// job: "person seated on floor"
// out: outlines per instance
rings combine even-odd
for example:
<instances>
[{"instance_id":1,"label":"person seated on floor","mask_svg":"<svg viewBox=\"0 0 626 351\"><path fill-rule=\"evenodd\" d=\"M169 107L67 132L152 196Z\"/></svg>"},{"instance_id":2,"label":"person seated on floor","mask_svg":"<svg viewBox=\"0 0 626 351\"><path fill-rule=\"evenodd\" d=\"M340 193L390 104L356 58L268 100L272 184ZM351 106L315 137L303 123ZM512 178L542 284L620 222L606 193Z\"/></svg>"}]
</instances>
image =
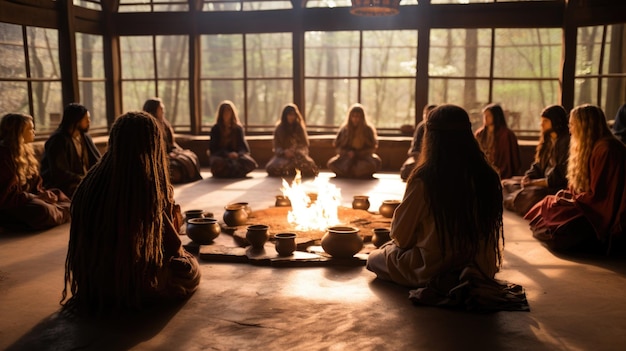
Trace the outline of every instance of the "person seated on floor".
<instances>
[{"instance_id":1,"label":"person seated on floor","mask_svg":"<svg viewBox=\"0 0 626 351\"><path fill-rule=\"evenodd\" d=\"M492 278L501 266L503 245L502 192L499 176L485 157L472 133L470 120L466 111L458 106L446 104L432 110L427 121L422 147L422 154L415 168L408 179L403 199L393 215L390 232L392 240L370 253L367 262L367 269L375 273L379 279L387 280L411 288L423 287L430 281L443 274L472 264L488 278Z\"/></svg>"},{"instance_id":2,"label":"person seated on floor","mask_svg":"<svg viewBox=\"0 0 626 351\"><path fill-rule=\"evenodd\" d=\"M408 157L404 162L400 170L400 175L402 180L406 181L411 173L417 162L417 160L421 151L421 147L424 133L425 124L428 117L429 112L433 110L437 105L432 104L430 105L426 105L423 110L422 120L418 123L414 132L413 137L410 148L407 153Z\"/></svg>"},{"instance_id":3,"label":"person seated on floor","mask_svg":"<svg viewBox=\"0 0 626 351\"><path fill-rule=\"evenodd\" d=\"M516 136L513 131L508 128L503 110L501 106L497 104L489 104L482 110L483 116L483 126L476 131L475 135L482 149L490 163L497 169L501 179L506 179L520 174L521 170L521 159L519 146Z\"/></svg>"},{"instance_id":4,"label":"person seated on floor","mask_svg":"<svg viewBox=\"0 0 626 351\"><path fill-rule=\"evenodd\" d=\"M117 118L111 128L108 149L100 161L91 169L77 188L72 205L72 217L65 267L65 285L62 295L61 303L65 310L79 314L102 315L140 309L154 303L158 305L165 301L175 301L187 298L196 290L200 280L200 273L197 259L184 249L179 237L176 211L180 211L173 199L173 190L167 169L167 158L159 124L150 114L141 111L127 113Z\"/></svg>"},{"instance_id":5,"label":"person seated on floor","mask_svg":"<svg viewBox=\"0 0 626 351\"><path fill-rule=\"evenodd\" d=\"M307 177L312 177L317 176L319 172L318 167L315 162L309 155L309 142L305 123L299 110L295 104L287 104L283 109L280 120L275 127L273 142L273 147L274 155L268 162L265 167L269 176L274 176L279 177L288 176L292 177L296 175L296 170L300 170L302 176Z\"/></svg>"},{"instance_id":6,"label":"person seated on floor","mask_svg":"<svg viewBox=\"0 0 626 351\"><path fill-rule=\"evenodd\" d=\"M526 214L531 207L549 194L555 194L559 190L567 188L567 168L570 138L567 113L561 105L552 105L545 108L541 114L541 133L540 140L535 153L534 161L523 177L515 177L503 180L503 187L504 207L522 216Z\"/></svg>"},{"instance_id":7,"label":"person seated on floor","mask_svg":"<svg viewBox=\"0 0 626 351\"><path fill-rule=\"evenodd\" d=\"M145 101L143 107L143 111L147 112L153 116L159 123L164 133L163 137L168 155L170 179L173 184L187 183L202 179L200 172L200 168L198 156L192 151L188 149L184 149L177 144L175 140L173 128L169 122L165 117L165 107L161 99L156 96Z\"/></svg>"},{"instance_id":8,"label":"person seated on floor","mask_svg":"<svg viewBox=\"0 0 626 351\"><path fill-rule=\"evenodd\" d=\"M570 112L569 127L571 138L568 165L568 190L562 190L553 195L548 195L531 209L524 217L530 221L530 226L534 236L552 249L557 251L578 250L611 252L613 247L622 246L626 222L626 146L613 135L608 127L604 113L600 107L586 104L575 108Z\"/></svg>"},{"instance_id":9,"label":"person seated on floor","mask_svg":"<svg viewBox=\"0 0 626 351\"><path fill-rule=\"evenodd\" d=\"M3 116L0 124L0 227L13 230L44 230L68 222L70 218L70 200L60 189L47 189L43 187L39 169L39 163L30 144L34 141L35 135L34 123L32 116L22 114L12 113Z\"/></svg>"},{"instance_id":10,"label":"person seated on floor","mask_svg":"<svg viewBox=\"0 0 626 351\"><path fill-rule=\"evenodd\" d=\"M614 134L622 143L626 144L626 104L622 104L619 108L612 125L612 130Z\"/></svg>"},{"instance_id":11,"label":"person seated on floor","mask_svg":"<svg viewBox=\"0 0 626 351\"><path fill-rule=\"evenodd\" d=\"M71 198L77 186L89 169L100 159L101 155L88 132L90 125L90 113L86 107L77 103L69 103L64 110L62 121L56 130L45 143L45 149L41 164L41 174L44 186L50 188L58 188Z\"/></svg>"},{"instance_id":12,"label":"person seated on floor","mask_svg":"<svg viewBox=\"0 0 626 351\"><path fill-rule=\"evenodd\" d=\"M244 134L244 130L239 120L235 106L233 102L227 100L220 103L217 111L216 122L211 129L208 154L210 159L210 165L211 171L214 177L223 178L242 178L258 167L257 162L251 157L249 147Z\"/></svg>"},{"instance_id":13,"label":"person seated on floor","mask_svg":"<svg viewBox=\"0 0 626 351\"><path fill-rule=\"evenodd\" d=\"M361 104L356 103L350 107L348 114L346 119L340 128L332 145L336 148L337 154L327 161L327 167L339 177L352 178L372 178L374 173L378 172L382 166L382 160L375 152L378 146L377 132L374 126L368 124L364 108Z\"/></svg>"}]
</instances>

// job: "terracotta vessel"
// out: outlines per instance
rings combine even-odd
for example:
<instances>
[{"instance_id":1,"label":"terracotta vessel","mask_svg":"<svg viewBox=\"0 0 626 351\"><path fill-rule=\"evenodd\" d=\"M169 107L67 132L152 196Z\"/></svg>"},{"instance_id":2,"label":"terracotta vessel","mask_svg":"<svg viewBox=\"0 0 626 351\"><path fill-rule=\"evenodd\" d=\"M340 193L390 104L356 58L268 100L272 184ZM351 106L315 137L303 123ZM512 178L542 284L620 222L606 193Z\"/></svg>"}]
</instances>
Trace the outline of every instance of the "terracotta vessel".
<instances>
[{"instance_id":1,"label":"terracotta vessel","mask_svg":"<svg viewBox=\"0 0 626 351\"><path fill-rule=\"evenodd\" d=\"M296 244L295 240L297 235L295 233L287 232L282 233L278 233L274 235L275 241L275 248L280 256L291 256L296 249Z\"/></svg>"},{"instance_id":2,"label":"terracotta vessel","mask_svg":"<svg viewBox=\"0 0 626 351\"><path fill-rule=\"evenodd\" d=\"M268 232L269 226L261 224L254 224L256 225L251 225L247 227L246 238L252 247L258 249L263 248L265 243L269 238L269 234Z\"/></svg>"},{"instance_id":3,"label":"terracotta vessel","mask_svg":"<svg viewBox=\"0 0 626 351\"><path fill-rule=\"evenodd\" d=\"M352 207L353 209L368 210L370 206L369 197L369 196L362 195L358 195L353 197Z\"/></svg>"},{"instance_id":4,"label":"terracotta vessel","mask_svg":"<svg viewBox=\"0 0 626 351\"><path fill-rule=\"evenodd\" d=\"M287 207L291 206L291 202L288 197L287 197L283 195L277 195L276 197L275 206L278 207Z\"/></svg>"},{"instance_id":5,"label":"terracotta vessel","mask_svg":"<svg viewBox=\"0 0 626 351\"><path fill-rule=\"evenodd\" d=\"M347 226L334 226L328 228L321 241L321 245L325 252L326 252L335 258L351 258L363 248L363 239L358 235L359 229Z\"/></svg>"},{"instance_id":6,"label":"terracotta vessel","mask_svg":"<svg viewBox=\"0 0 626 351\"><path fill-rule=\"evenodd\" d=\"M204 211L200 209L191 209L193 210L188 210L184 212L185 217L184 220L186 223L189 219L196 218L200 218L204 217Z\"/></svg>"},{"instance_id":7,"label":"terracotta vessel","mask_svg":"<svg viewBox=\"0 0 626 351\"><path fill-rule=\"evenodd\" d=\"M395 210L400 204L402 202L399 200L384 200L379 208L379 213L384 217L388 218L392 218Z\"/></svg>"},{"instance_id":8,"label":"terracotta vessel","mask_svg":"<svg viewBox=\"0 0 626 351\"><path fill-rule=\"evenodd\" d=\"M390 229L386 228L374 228L373 231L372 243L377 247L381 246L385 243L391 240L390 235Z\"/></svg>"},{"instance_id":9,"label":"terracotta vessel","mask_svg":"<svg viewBox=\"0 0 626 351\"><path fill-rule=\"evenodd\" d=\"M241 205L244 209L248 216L252 213L252 210L248 202L235 202L228 205Z\"/></svg>"},{"instance_id":10,"label":"terracotta vessel","mask_svg":"<svg viewBox=\"0 0 626 351\"><path fill-rule=\"evenodd\" d=\"M192 218L187 221L186 230L187 236L195 242L199 244L204 245L212 243L214 239L218 237L221 232L221 228L217 220L213 218Z\"/></svg>"},{"instance_id":11,"label":"terracotta vessel","mask_svg":"<svg viewBox=\"0 0 626 351\"><path fill-rule=\"evenodd\" d=\"M226 205L223 217L224 223L228 226L232 227L237 226L245 225L249 214L245 210L243 205L237 204Z\"/></svg>"}]
</instances>

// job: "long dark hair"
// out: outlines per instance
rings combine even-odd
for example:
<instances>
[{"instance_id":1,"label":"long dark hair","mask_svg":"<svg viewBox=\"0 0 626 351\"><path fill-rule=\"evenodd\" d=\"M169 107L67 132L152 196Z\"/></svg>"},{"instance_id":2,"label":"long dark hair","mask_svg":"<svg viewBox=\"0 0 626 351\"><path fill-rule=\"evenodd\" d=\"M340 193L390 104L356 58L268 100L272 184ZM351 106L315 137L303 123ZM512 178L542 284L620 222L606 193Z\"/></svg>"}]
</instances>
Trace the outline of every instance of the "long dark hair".
<instances>
[{"instance_id":1,"label":"long dark hair","mask_svg":"<svg viewBox=\"0 0 626 351\"><path fill-rule=\"evenodd\" d=\"M502 128L507 128L507 125L505 116L504 112L502 108L499 104L492 103L484 107L482 111L490 111L493 117L494 132L495 131L497 131Z\"/></svg>"},{"instance_id":2,"label":"long dark hair","mask_svg":"<svg viewBox=\"0 0 626 351\"><path fill-rule=\"evenodd\" d=\"M283 108L281 115L281 118L276 127L276 133L282 135L288 135L297 136L303 140L307 146L309 145L308 134L307 136L306 127L303 118L296 104L290 103ZM291 125L288 121L288 114L295 114L296 118L295 122Z\"/></svg>"},{"instance_id":3,"label":"long dark hair","mask_svg":"<svg viewBox=\"0 0 626 351\"><path fill-rule=\"evenodd\" d=\"M441 105L430 112L426 125L423 145L418 164L407 182L413 182L417 177L424 182L426 191L426 200L435 220L435 227L440 236L442 251L450 247L455 255L463 255L472 260L484 246L490 247L496 254L500 266L502 261L501 250L504 243L502 215L502 188L498 174L489 163L472 133L470 120L466 111L456 105Z\"/></svg>"},{"instance_id":4,"label":"long dark hair","mask_svg":"<svg viewBox=\"0 0 626 351\"><path fill-rule=\"evenodd\" d=\"M85 106L78 103L70 103L65 107L62 120L58 128L72 134L72 132L76 129L76 125L80 122L88 111L88 110Z\"/></svg>"},{"instance_id":5,"label":"long dark hair","mask_svg":"<svg viewBox=\"0 0 626 351\"><path fill-rule=\"evenodd\" d=\"M71 205L72 218L68 251L65 264L65 283L61 303L68 308L76 308L90 314L100 314L121 308L139 308L142 304L142 291L157 284L157 269L163 265L162 238L164 223L163 215L173 201L173 192L166 167L167 161L159 124L147 112L128 112L116 120L111 129L108 150L102 158L87 174L77 189ZM68 290L73 295L66 301Z\"/></svg>"},{"instance_id":6,"label":"long dark hair","mask_svg":"<svg viewBox=\"0 0 626 351\"><path fill-rule=\"evenodd\" d=\"M555 132L557 135L557 139L565 138L569 138L568 117L566 110L561 105L550 105L541 112L541 117L549 119L552 125L551 129L546 131L541 134L539 143L536 149L534 160L538 163L545 167L551 156L549 153L551 141L550 133ZM565 153L569 151L567 150L556 150L556 154ZM569 143L565 146L569 147Z\"/></svg>"}]
</instances>

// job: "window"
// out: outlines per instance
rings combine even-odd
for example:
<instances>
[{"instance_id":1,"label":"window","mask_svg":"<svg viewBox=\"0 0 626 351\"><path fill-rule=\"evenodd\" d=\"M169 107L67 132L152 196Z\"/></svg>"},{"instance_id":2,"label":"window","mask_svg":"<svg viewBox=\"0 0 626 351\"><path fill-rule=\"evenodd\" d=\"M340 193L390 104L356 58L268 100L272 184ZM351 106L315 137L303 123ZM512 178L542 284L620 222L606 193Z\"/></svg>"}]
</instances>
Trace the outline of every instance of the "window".
<instances>
[{"instance_id":1,"label":"window","mask_svg":"<svg viewBox=\"0 0 626 351\"><path fill-rule=\"evenodd\" d=\"M560 102L559 77L561 50L561 30L537 28L533 29L508 29L439 29L431 31L431 38L429 70L430 81L429 103L452 103L462 106L469 112L474 130L482 124L482 108L489 103L500 103L507 114L507 122L509 127L521 133L535 134L539 131L538 117L543 107Z\"/></svg>"},{"instance_id":2,"label":"window","mask_svg":"<svg viewBox=\"0 0 626 351\"><path fill-rule=\"evenodd\" d=\"M398 131L402 124L414 124L415 116L415 72L417 48L417 31L351 31L347 32L305 32L305 85L306 105L305 114L309 131L334 130L345 121L349 106L359 101L364 105L368 120L380 130L391 129Z\"/></svg>"},{"instance_id":3,"label":"window","mask_svg":"<svg viewBox=\"0 0 626 351\"><path fill-rule=\"evenodd\" d=\"M0 107L3 113L25 113L33 116L38 133L49 133L58 127L63 112L58 49L57 30L0 23L0 50L3 55L0 65L0 89L3 93L3 97L0 101Z\"/></svg>"},{"instance_id":4,"label":"window","mask_svg":"<svg viewBox=\"0 0 626 351\"><path fill-rule=\"evenodd\" d=\"M577 36L578 40L576 58L575 105L590 103L602 107L608 119L613 119L618 109L624 102L623 98L626 94L626 64L620 51L626 44L625 26L621 24L608 26L583 27L579 28Z\"/></svg>"},{"instance_id":5,"label":"window","mask_svg":"<svg viewBox=\"0 0 626 351\"><path fill-rule=\"evenodd\" d=\"M231 100L238 109L240 119L247 131L258 132L272 132L284 105L293 101L292 39L290 33L262 33L264 34L208 35L202 36L201 83L202 119L203 131L208 132L215 121L215 114L220 102L224 100Z\"/></svg>"},{"instance_id":6,"label":"window","mask_svg":"<svg viewBox=\"0 0 626 351\"><path fill-rule=\"evenodd\" d=\"M78 33L77 32L76 37L78 77L79 82L80 102L89 109L91 118L91 129L106 131L107 126L106 111L105 76L104 75L103 58L102 37L100 36Z\"/></svg>"},{"instance_id":7,"label":"window","mask_svg":"<svg viewBox=\"0 0 626 351\"><path fill-rule=\"evenodd\" d=\"M190 131L190 125L189 91L188 46L189 40L187 36L137 36L135 37L122 37L120 42L122 62L122 77L123 111L140 110L147 99L155 96L162 98L166 111L165 118L179 131Z\"/></svg>"}]
</instances>

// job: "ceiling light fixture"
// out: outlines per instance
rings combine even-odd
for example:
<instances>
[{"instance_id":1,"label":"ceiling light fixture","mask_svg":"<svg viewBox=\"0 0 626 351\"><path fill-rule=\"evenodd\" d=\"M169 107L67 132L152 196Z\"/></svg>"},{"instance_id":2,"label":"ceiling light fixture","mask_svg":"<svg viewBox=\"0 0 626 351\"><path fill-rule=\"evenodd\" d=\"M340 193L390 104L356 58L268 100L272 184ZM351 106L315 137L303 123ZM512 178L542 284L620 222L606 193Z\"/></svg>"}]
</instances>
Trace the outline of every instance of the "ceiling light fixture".
<instances>
[{"instance_id":1,"label":"ceiling light fixture","mask_svg":"<svg viewBox=\"0 0 626 351\"><path fill-rule=\"evenodd\" d=\"M383 16L396 15L399 11L399 6L400 0L351 0L352 5L350 13L354 15L365 16Z\"/></svg>"}]
</instances>

